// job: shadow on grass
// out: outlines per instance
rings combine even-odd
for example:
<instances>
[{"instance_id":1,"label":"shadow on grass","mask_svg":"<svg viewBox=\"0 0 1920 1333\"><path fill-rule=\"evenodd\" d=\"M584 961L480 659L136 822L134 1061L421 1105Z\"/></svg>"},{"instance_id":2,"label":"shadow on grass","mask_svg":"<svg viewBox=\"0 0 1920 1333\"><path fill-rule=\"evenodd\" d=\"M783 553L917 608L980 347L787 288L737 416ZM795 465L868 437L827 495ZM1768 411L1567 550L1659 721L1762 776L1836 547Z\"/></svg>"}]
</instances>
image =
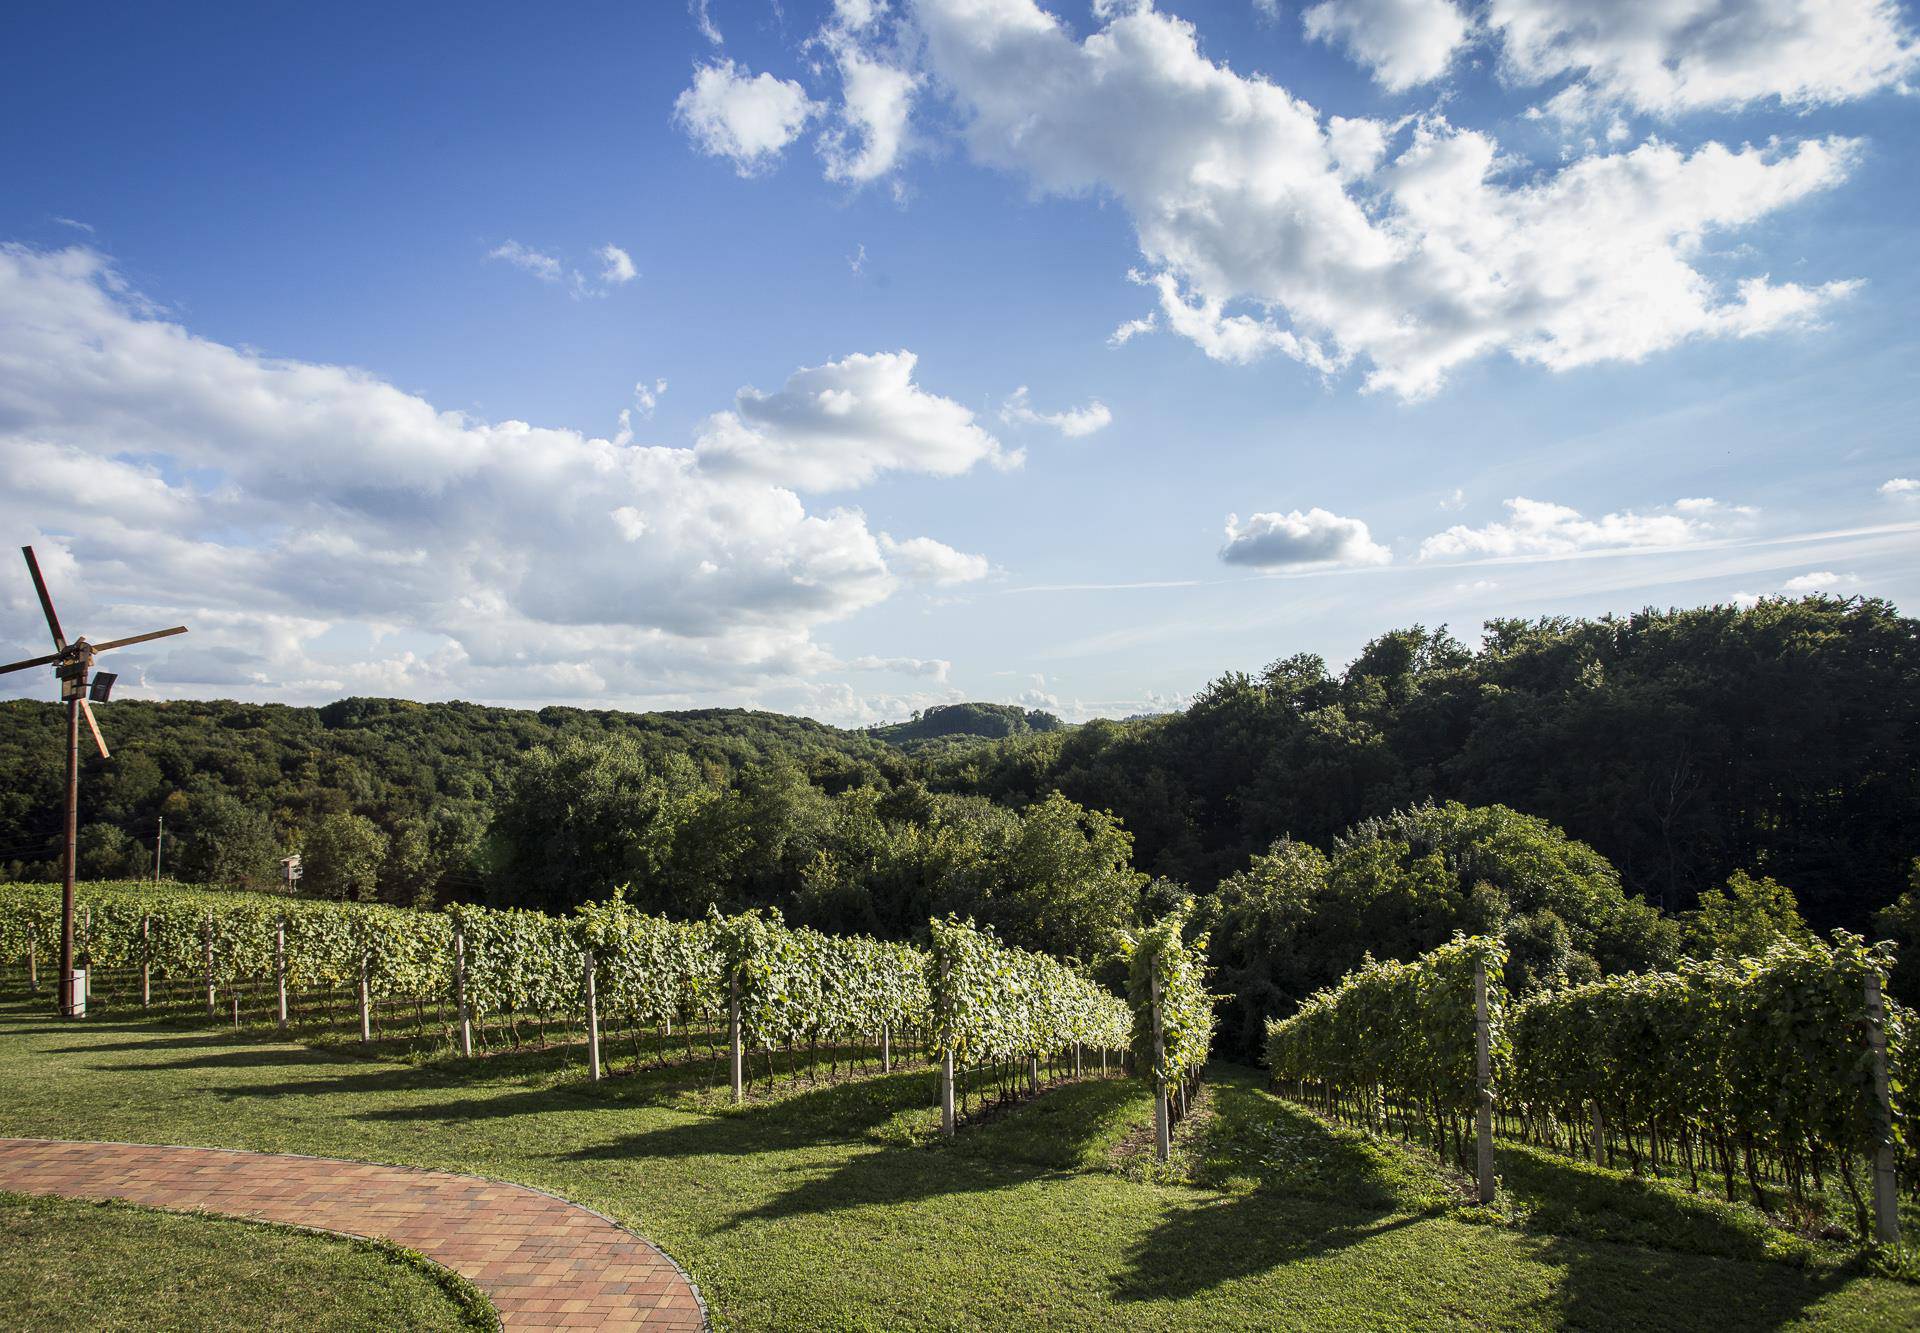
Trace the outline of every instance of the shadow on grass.
<instances>
[{"instance_id":1,"label":"shadow on grass","mask_svg":"<svg viewBox=\"0 0 1920 1333\"><path fill-rule=\"evenodd\" d=\"M1571 1237L1536 1237L1531 1248L1533 1257L1561 1270L1562 1277L1550 1297L1537 1308L1542 1320L1562 1328L1603 1330L1733 1328L1765 1330L1799 1324L1813 1306L1851 1281L1849 1276L1832 1270L1810 1272L1775 1263L1702 1260L1699 1256Z\"/></svg>"}]
</instances>

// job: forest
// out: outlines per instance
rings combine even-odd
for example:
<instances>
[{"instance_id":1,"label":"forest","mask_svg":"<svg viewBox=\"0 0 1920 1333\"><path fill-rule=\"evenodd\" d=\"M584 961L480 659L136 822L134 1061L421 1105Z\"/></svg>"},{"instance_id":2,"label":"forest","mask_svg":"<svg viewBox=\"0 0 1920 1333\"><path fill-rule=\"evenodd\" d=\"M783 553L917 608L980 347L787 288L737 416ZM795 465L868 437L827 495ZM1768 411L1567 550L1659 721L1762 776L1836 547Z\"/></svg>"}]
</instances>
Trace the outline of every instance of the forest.
<instances>
[{"instance_id":1,"label":"forest","mask_svg":"<svg viewBox=\"0 0 1920 1333\"><path fill-rule=\"evenodd\" d=\"M149 874L161 819L165 873L198 882L272 886L281 856L300 851L309 896L421 903L466 900L560 911L625 884L643 909L676 914L776 905L796 924L903 939L947 911L973 916L1014 942L1099 964L1122 931L1195 897L1195 927L1209 930L1219 989L1239 997L1226 1035L1250 1042L1259 1016L1336 979L1365 956L1409 958L1463 930L1507 933L1510 981L1521 989L1669 962L1744 937L1840 927L1910 938L1920 921L1910 870L1920 849L1920 624L1878 599L1809 598L1592 619L1490 620L1472 648L1446 630L1416 626L1380 635L1338 672L1314 655L1286 654L1257 672L1227 671L1175 714L1075 725L1006 704L955 704L865 732L739 709L649 714L350 698L318 708L214 702L115 702L104 712L116 757L86 759L79 870L91 878ZM53 703L0 703L0 878L56 878L63 718Z\"/></svg>"}]
</instances>

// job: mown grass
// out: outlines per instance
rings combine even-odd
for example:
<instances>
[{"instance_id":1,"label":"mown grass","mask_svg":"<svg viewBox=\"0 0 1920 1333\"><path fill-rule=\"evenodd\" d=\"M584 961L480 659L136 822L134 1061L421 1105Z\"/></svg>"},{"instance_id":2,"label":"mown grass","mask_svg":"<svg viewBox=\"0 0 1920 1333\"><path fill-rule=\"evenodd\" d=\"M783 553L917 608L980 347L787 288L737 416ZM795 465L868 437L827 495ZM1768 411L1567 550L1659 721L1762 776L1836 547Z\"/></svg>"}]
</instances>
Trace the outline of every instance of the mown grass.
<instances>
[{"instance_id":1,"label":"mown grass","mask_svg":"<svg viewBox=\"0 0 1920 1333\"><path fill-rule=\"evenodd\" d=\"M924 1068L834 1084L801 1082L737 1109L688 1068L646 1069L593 1086L580 1081L577 1055L527 1053L500 1060L403 1062L235 1033L102 1015L63 1026L24 1003L0 1003L0 1132L310 1152L480 1172L540 1186L608 1212L661 1244L692 1271L722 1326L741 1329L1046 1328L1909 1328L1920 1324L1920 1290L1840 1270L1543 1233L1537 1216L1462 1217L1455 1179L1422 1155L1344 1135L1263 1092L1254 1076L1223 1069L1180 1136L1180 1164L1172 1174L1139 1169L1138 1132L1149 1112L1144 1089L1118 1078L1059 1087L941 1142L935 1132L932 1075Z\"/></svg>"},{"instance_id":2,"label":"mown grass","mask_svg":"<svg viewBox=\"0 0 1920 1333\"><path fill-rule=\"evenodd\" d=\"M435 1330L490 1329L497 1325L491 1309L474 1289L399 1247L232 1219L0 1192L0 1326L22 1329L202 1330L221 1328L313 1332L378 1328Z\"/></svg>"}]
</instances>

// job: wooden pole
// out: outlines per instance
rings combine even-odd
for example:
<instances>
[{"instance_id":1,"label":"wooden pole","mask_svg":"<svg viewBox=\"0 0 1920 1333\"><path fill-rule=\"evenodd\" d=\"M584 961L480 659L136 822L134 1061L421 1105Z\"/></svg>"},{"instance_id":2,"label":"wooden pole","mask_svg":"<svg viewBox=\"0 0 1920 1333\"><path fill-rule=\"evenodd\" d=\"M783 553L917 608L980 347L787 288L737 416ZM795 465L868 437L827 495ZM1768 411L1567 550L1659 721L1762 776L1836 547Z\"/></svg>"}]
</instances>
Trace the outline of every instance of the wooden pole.
<instances>
[{"instance_id":1,"label":"wooden pole","mask_svg":"<svg viewBox=\"0 0 1920 1333\"><path fill-rule=\"evenodd\" d=\"M942 1052L942 1061L939 1088L941 1112L942 1134L951 1137L956 1130L955 1102L955 1068L953 1052L949 1049Z\"/></svg>"},{"instance_id":2,"label":"wooden pole","mask_svg":"<svg viewBox=\"0 0 1920 1333\"><path fill-rule=\"evenodd\" d=\"M209 1017L215 1017L217 1013L213 942L213 915L209 911L204 918L204 959L207 1011Z\"/></svg>"},{"instance_id":3,"label":"wooden pole","mask_svg":"<svg viewBox=\"0 0 1920 1333\"><path fill-rule=\"evenodd\" d=\"M1477 1095L1476 1100L1476 1128L1478 1201L1482 1204L1492 1203L1495 1193L1495 1179L1492 1125L1493 1098L1491 1083L1490 1029L1486 969L1484 959L1476 959L1474 981Z\"/></svg>"},{"instance_id":4,"label":"wooden pole","mask_svg":"<svg viewBox=\"0 0 1920 1333\"><path fill-rule=\"evenodd\" d=\"M150 978L150 917L144 914L141 920L141 964L140 969L141 1003L143 1008L149 1008L151 1001Z\"/></svg>"},{"instance_id":5,"label":"wooden pole","mask_svg":"<svg viewBox=\"0 0 1920 1333\"><path fill-rule=\"evenodd\" d=\"M1037 1054L1030 1054L1028 1059L1027 1080L1030 1094L1037 1093L1039 1085L1038 1060Z\"/></svg>"},{"instance_id":6,"label":"wooden pole","mask_svg":"<svg viewBox=\"0 0 1920 1333\"><path fill-rule=\"evenodd\" d=\"M471 1058L473 1051L471 1016L467 1001L466 984L466 952L463 926L456 920L453 932L455 1001L459 1025L460 1052L463 1058Z\"/></svg>"},{"instance_id":7,"label":"wooden pole","mask_svg":"<svg viewBox=\"0 0 1920 1333\"><path fill-rule=\"evenodd\" d=\"M61 944L59 957L58 1012L63 1017L75 1017L74 968L74 907L77 847L77 816L79 773L79 723L81 694L73 689L73 681L63 681L68 695L67 775L65 799Z\"/></svg>"},{"instance_id":8,"label":"wooden pole","mask_svg":"<svg viewBox=\"0 0 1920 1333\"><path fill-rule=\"evenodd\" d=\"M939 1084L939 1096L943 1136L952 1137L956 1129L955 1100L955 1063L951 1037L951 1028L940 1024L936 1015L935 1034L944 1036ZM940 965L940 986L936 994L948 994L949 964L944 958Z\"/></svg>"},{"instance_id":9,"label":"wooden pole","mask_svg":"<svg viewBox=\"0 0 1920 1333\"><path fill-rule=\"evenodd\" d=\"M881 1030L881 1049L882 1069L883 1073L891 1073L890 1034L890 1024L883 1023Z\"/></svg>"},{"instance_id":10,"label":"wooden pole","mask_svg":"<svg viewBox=\"0 0 1920 1333\"><path fill-rule=\"evenodd\" d=\"M1885 1008L1878 974L1869 970L1865 984L1868 1034L1875 1096L1873 1179L1875 1238L1880 1244L1892 1246L1899 1243L1898 1185L1885 1040Z\"/></svg>"},{"instance_id":11,"label":"wooden pole","mask_svg":"<svg viewBox=\"0 0 1920 1333\"><path fill-rule=\"evenodd\" d=\"M275 966L277 997L277 1027L283 1031L287 1028L289 1021L285 945L285 918L281 917L276 921Z\"/></svg>"},{"instance_id":12,"label":"wooden pole","mask_svg":"<svg viewBox=\"0 0 1920 1333\"><path fill-rule=\"evenodd\" d=\"M363 1044L371 1043L371 1003L369 979L369 960L367 952L363 949L359 971L358 990L360 1025L360 1039Z\"/></svg>"},{"instance_id":13,"label":"wooden pole","mask_svg":"<svg viewBox=\"0 0 1920 1333\"><path fill-rule=\"evenodd\" d=\"M1082 1044L1076 1041L1072 1046L1073 1064L1073 1075L1076 1080L1082 1076Z\"/></svg>"},{"instance_id":14,"label":"wooden pole","mask_svg":"<svg viewBox=\"0 0 1920 1333\"><path fill-rule=\"evenodd\" d=\"M30 989L37 993L39 989L37 965L36 936L30 933L28 938L27 961L29 975Z\"/></svg>"},{"instance_id":15,"label":"wooden pole","mask_svg":"<svg viewBox=\"0 0 1920 1333\"><path fill-rule=\"evenodd\" d=\"M738 1105L743 1102L743 1053L737 973L729 979L730 996L729 1013L731 1090L733 1104Z\"/></svg>"},{"instance_id":16,"label":"wooden pole","mask_svg":"<svg viewBox=\"0 0 1920 1333\"><path fill-rule=\"evenodd\" d=\"M599 1082L602 1078L602 1069L594 955L590 948L583 951L584 987L588 1033L588 1061L591 1082Z\"/></svg>"},{"instance_id":17,"label":"wooden pole","mask_svg":"<svg viewBox=\"0 0 1920 1333\"><path fill-rule=\"evenodd\" d=\"M1170 1125L1167 1087L1162 1073L1164 1053L1160 997L1161 989L1157 971L1151 977L1154 1102L1157 1161L1164 1163L1170 1159Z\"/></svg>"},{"instance_id":18,"label":"wooden pole","mask_svg":"<svg viewBox=\"0 0 1920 1333\"><path fill-rule=\"evenodd\" d=\"M1604 1119L1599 1101L1595 1099L1592 1104L1592 1117L1591 1132L1593 1161L1596 1166L1604 1166L1606 1162Z\"/></svg>"}]
</instances>

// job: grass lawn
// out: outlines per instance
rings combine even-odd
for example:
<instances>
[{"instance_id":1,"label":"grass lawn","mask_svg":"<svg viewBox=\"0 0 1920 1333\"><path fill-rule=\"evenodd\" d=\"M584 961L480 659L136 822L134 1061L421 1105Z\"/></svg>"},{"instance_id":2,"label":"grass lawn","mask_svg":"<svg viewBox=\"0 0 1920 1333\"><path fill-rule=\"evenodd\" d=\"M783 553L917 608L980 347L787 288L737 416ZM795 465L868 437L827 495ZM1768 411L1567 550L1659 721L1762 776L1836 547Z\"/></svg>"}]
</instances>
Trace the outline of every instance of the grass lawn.
<instances>
[{"instance_id":1,"label":"grass lawn","mask_svg":"<svg viewBox=\"0 0 1920 1333\"><path fill-rule=\"evenodd\" d=\"M1045 1328L1912 1328L1920 1325L1920 1288L1847 1272L1817 1253L1803 1267L1761 1258L1723 1213L1612 1177L1545 1160L1528 1165L1515 1217L1547 1211L1561 1170L1580 1205L1559 1210L1575 1235L1554 1235L1461 1212L1453 1179L1421 1156L1340 1133L1263 1093L1252 1075L1224 1069L1183 1138L1180 1170L1165 1174L1134 1153L1149 1110L1144 1089L1117 1078L1062 1087L943 1143L931 1142L933 1080L922 1070L809 1089L734 1111L714 1090L713 1071L660 1070L586 1086L575 1057L507 1056L486 1062L404 1061L103 1014L62 1026L17 994L0 1003L0 1134L128 1140L319 1153L490 1174L538 1186L607 1212L662 1245L691 1271L723 1327L746 1329ZM1662 1240L1700 1234L1703 1253L1594 1239L1604 1233ZM0 1301L0 1325L19 1313Z\"/></svg>"},{"instance_id":2,"label":"grass lawn","mask_svg":"<svg viewBox=\"0 0 1920 1333\"><path fill-rule=\"evenodd\" d=\"M230 1219L0 1192L0 1326L27 1329L86 1328L195 1331L224 1327L255 1330L482 1329L493 1327L491 1311L456 1298L443 1273L393 1247Z\"/></svg>"}]
</instances>

